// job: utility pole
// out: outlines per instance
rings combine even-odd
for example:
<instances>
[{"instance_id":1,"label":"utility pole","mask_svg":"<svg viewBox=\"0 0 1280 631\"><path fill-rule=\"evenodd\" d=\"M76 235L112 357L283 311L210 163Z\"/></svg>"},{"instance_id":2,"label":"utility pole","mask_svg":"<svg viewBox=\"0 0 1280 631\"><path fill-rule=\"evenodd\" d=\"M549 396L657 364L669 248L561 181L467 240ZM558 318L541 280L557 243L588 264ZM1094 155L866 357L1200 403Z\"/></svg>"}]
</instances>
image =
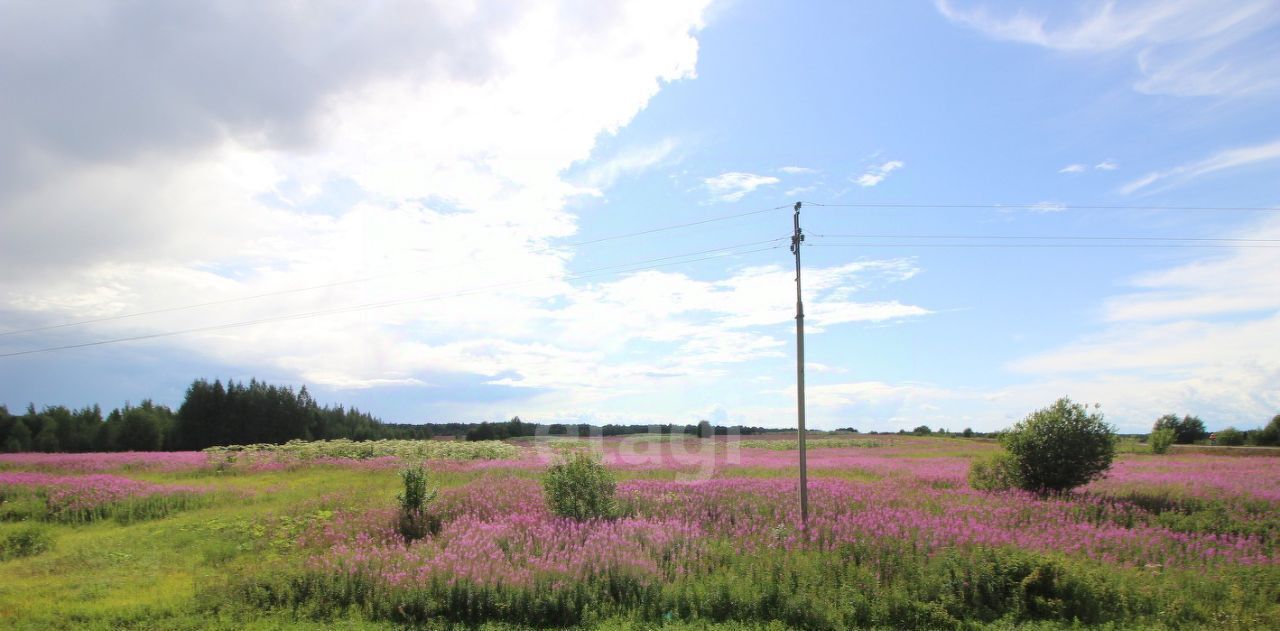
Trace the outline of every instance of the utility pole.
<instances>
[{"instance_id":1,"label":"utility pole","mask_svg":"<svg viewBox=\"0 0 1280 631\"><path fill-rule=\"evenodd\" d=\"M808 512L807 463L805 414L804 355L804 316L801 289L801 263L800 250L804 237L800 225L800 217L801 201L794 204L794 232L792 238L791 249L795 256L796 270L796 322L797 344L797 387L800 490L802 528L807 535Z\"/></svg>"}]
</instances>

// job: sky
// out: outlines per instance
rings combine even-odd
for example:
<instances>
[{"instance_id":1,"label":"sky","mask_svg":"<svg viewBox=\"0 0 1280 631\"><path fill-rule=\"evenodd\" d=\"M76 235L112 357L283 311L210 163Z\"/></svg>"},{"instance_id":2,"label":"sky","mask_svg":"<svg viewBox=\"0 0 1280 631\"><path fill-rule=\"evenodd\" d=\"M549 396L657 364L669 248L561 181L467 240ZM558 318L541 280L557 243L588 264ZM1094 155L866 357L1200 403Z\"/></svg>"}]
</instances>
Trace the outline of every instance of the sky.
<instances>
[{"instance_id":1,"label":"sky","mask_svg":"<svg viewBox=\"0 0 1280 631\"><path fill-rule=\"evenodd\" d=\"M0 0L0 336L0 405L118 406L147 398L176 407L196 377L306 385L321 403L355 406L395 423L521 419L546 422L796 424L794 260L789 249L794 202L802 202L807 416L810 428L998 430L1063 396L1094 405L1122 432L1143 432L1163 413L1198 414L1210 429L1259 427L1280 410L1280 4L1274 0L1035 3L950 0L908 2L662 1L261 3L98 2L88 6Z\"/></svg>"}]
</instances>

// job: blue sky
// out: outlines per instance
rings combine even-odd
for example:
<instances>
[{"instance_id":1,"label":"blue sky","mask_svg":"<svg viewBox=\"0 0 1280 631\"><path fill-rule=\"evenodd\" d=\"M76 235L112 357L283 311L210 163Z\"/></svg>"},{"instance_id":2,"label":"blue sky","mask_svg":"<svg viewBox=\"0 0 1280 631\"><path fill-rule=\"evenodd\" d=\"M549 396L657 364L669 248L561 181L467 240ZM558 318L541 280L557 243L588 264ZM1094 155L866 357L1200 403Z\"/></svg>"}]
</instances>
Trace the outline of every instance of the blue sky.
<instances>
[{"instance_id":1,"label":"blue sky","mask_svg":"<svg viewBox=\"0 0 1280 631\"><path fill-rule=\"evenodd\" d=\"M175 406L196 376L307 384L322 402L353 404L393 421L545 420L794 424L794 335L790 205L804 200L809 419L814 427L998 429L1063 395L1094 403L1123 431L1142 431L1164 412L1199 414L1211 428L1258 426L1280 410L1280 251L1280 163L1280 4L1273 2L996 3L992 2L799 3L727 2L474 3L374 3L342 11L230 3L202 6L102 2L91 16L48 6L0 4L0 117L0 329L0 355L135 337L147 339L0 357L0 404L116 405L149 397ZM1066 237L1157 237L1186 241L1074 240ZM727 219L622 238L613 237L718 217Z\"/></svg>"}]
</instances>

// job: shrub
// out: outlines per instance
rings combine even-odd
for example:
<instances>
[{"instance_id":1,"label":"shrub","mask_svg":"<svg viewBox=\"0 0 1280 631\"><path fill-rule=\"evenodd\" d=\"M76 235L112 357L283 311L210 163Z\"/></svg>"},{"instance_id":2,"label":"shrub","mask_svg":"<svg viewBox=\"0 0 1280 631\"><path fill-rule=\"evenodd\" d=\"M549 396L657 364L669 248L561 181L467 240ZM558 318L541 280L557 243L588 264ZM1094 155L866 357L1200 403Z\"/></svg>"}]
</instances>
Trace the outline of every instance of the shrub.
<instances>
[{"instance_id":1,"label":"shrub","mask_svg":"<svg viewBox=\"0 0 1280 631\"><path fill-rule=\"evenodd\" d=\"M438 517L428 513L427 506L437 498L437 489L427 487L427 474L422 465L402 470L400 474L404 485L404 491L396 497L400 506L397 529L406 540L420 539L429 534L433 534L439 531L440 523Z\"/></svg>"},{"instance_id":2,"label":"shrub","mask_svg":"<svg viewBox=\"0 0 1280 631\"><path fill-rule=\"evenodd\" d=\"M944 603L953 616L974 622L985 621L1074 620L1075 624L1096 624L1133 615L1132 609L1143 607L1142 598L1126 591L1113 575L1037 552L1003 548L980 548L972 551L951 550L941 555L924 578L926 588L937 601Z\"/></svg>"},{"instance_id":3,"label":"shrub","mask_svg":"<svg viewBox=\"0 0 1280 631\"><path fill-rule=\"evenodd\" d=\"M912 432L914 434L920 436L928 435L932 434L932 430L926 425L922 425L915 428Z\"/></svg>"},{"instance_id":4,"label":"shrub","mask_svg":"<svg viewBox=\"0 0 1280 631\"><path fill-rule=\"evenodd\" d=\"M1002 442L1010 454L1021 488L1041 494L1064 492L1100 477L1109 469L1115 452L1115 434L1113 428L1104 422L1101 414L1089 413L1087 408L1064 397L1050 406L1030 414L1002 437Z\"/></svg>"},{"instance_id":5,"label":"shrub","mask_svg":"<svg viewBox=\"0 0 1280 631\"><path fill-rule=\"evenodd\" d=\"M550 509L554 514L578 520L613 517L617 511L617 504L615 500L616 483L612 475L600 461L585 451L576 451L562 456L550 466L543 480L544 493Z\"/></svg>"},{"instance_id":6,"label":"shrub","mask_svg":"<svg viewBox=\"0 0 1280 631\"><path fill-rule=\"evenodd\" d=\"M28 525L7 535L0 539L0 561L32 556L53 548L53 540L47 529L38 525Z\"/></svg>"},{"instance_id":7,"label":"shrub","mask_svg":"<svg viewBox=\"0 0 1280 631\"><path fill-rule=\"evenodd\" d=\"M1172 428L1164 427L1153 431L1150 438L1152 452L1156 454L1163 454L1167 453L1170 447L1174 442L1176 438L1176 433Z\"/></svg>"},{"instance_id":8,"label":"shrub","mask_svg":"<svg viewBox=\"0 0 1280 631\"><path fill-rule=\"evenodd\" d=\"M969 485L974 489L992 491L1006 490L1020 486L1016 465L1011 455L1005 451L972 461L968 476Z\"/></svg>"}]
</instances>

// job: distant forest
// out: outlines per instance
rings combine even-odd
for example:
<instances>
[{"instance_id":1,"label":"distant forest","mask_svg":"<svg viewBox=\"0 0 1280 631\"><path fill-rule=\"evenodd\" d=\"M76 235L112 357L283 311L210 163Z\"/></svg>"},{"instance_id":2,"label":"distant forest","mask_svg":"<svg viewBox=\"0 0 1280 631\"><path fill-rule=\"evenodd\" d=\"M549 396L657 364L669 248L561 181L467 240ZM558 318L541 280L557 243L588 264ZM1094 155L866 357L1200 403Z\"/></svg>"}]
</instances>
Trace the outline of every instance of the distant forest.
<instances>
[{"instance_id":1,"label":"distant forest","mask_svg":"<svg viewBox=\"0 0 1280 631\"><path fill-rule=\"evenodd\" d=\"M105 416L97 405L76 410L63 406L49 406L38 412L33 404L20 416L0 404L0 452L54 452L196 450L212 446L346 438L354 440L401 439L429 439L435 436L474 440L497 440L542 434L576 436L612 436L657 431L665 434L720 435L735 432L746 435L785 431L765 428L713 426L706 421L693 425L636 425L542 424L522 422L519 417L503 422L407 424L387 423L355 408L319 406L304 386L297 391L288 386L274 386L253 379L246 383L197 380L187 389L183 402L176 412L149 400L115 409Z\"/></svg>"}]
</instances>

